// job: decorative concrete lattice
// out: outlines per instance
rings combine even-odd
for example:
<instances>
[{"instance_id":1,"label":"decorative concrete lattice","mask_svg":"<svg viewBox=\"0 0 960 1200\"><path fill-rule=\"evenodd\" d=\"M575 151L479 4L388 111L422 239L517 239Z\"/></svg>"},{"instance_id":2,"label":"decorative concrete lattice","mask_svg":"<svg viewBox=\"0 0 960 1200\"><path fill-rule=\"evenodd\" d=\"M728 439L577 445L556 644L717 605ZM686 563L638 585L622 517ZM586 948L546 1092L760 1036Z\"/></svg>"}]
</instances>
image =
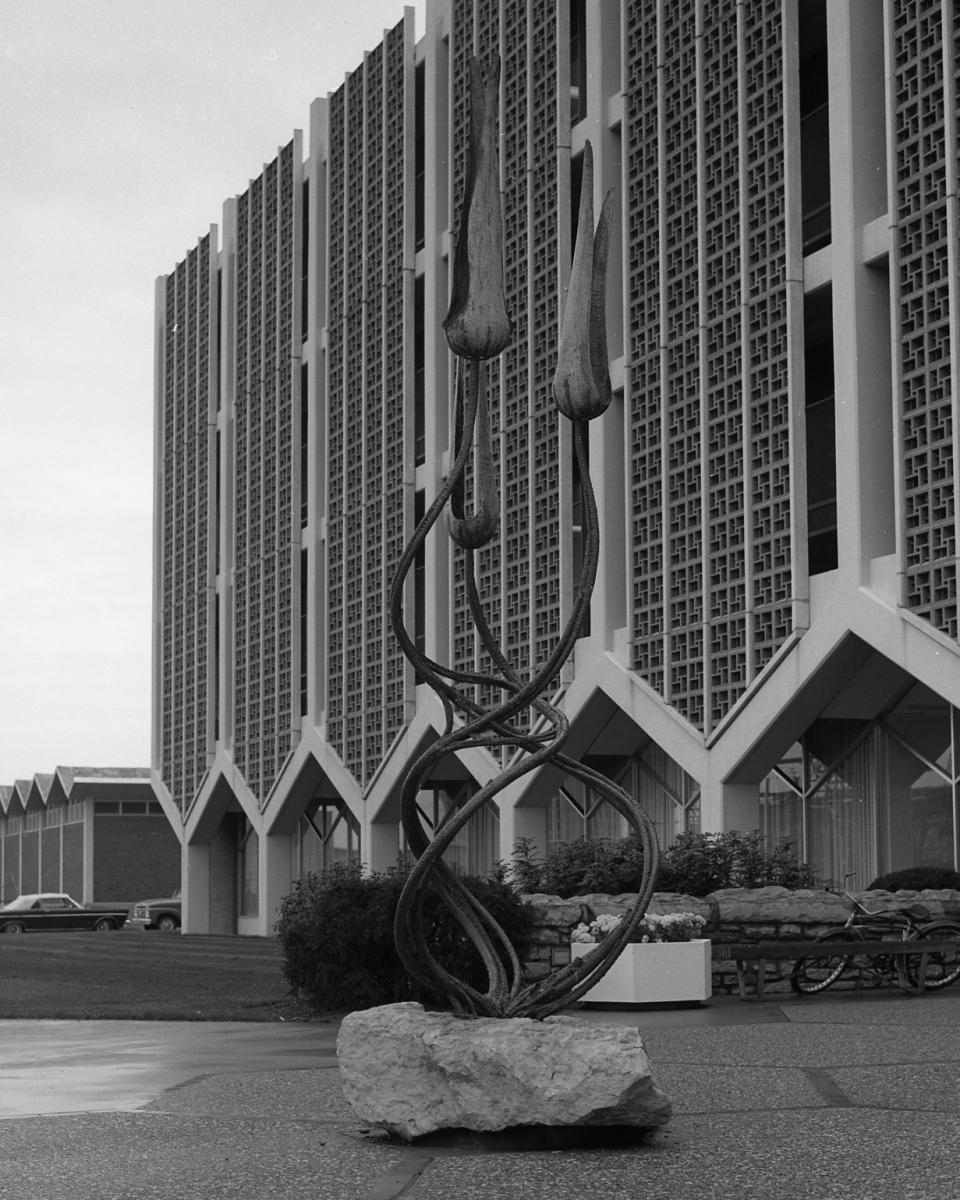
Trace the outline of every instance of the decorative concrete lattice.
<instances>
[{"instance_id":1,"label":"decorative concrete lattice","mask_svg":"<svg viewBox=\"0 0 960 1200\"><path fill-rule=\"evenodd\" d=\"M942 5L934 0L898 0L893 6L896 184L895 196L896 290L898 301L901 432L904 477L902 527L907 607L953 638L958 637L953 421L955 399L951 364L956 355L955 332L957 317L952 308L950 272L955 269L958 231L950 219L949 196L956 191L958 148L947 146L947 115L956 112L960 55L954 34L952 73L944 71L944 22Z\"/></svg>"},{"instance_id":2,"label":"decorative concrete lattice","mask_svg":"<svg viewBox=\"0 0 960 1200\"><path fill-rule=\"evenodd\" d=\"M625 6L625 71L623 138L627 194L624 208L628 355L633 668L694 725L706 732L719 722L792 629L788 382L791 354L785 212L782 12L775 0L743 6L730 1L700 7L638 0Z\"/></svg>"},{"instance_id":3,"label":"decorative concrete lattice","mask_svg":"<svg viewBox=\"0 0 960 1200\"><path fill-rule=\"evenodd\" d=\"M328 740L358 780L368 782L379 766L386 747L404 722L404 659L389 634L384 599L390 565L398 559L413 518L404 483L404 455L412 451L412 433L403 415L412 411L412 375L405 365L404 348L413 321L413 295L405 284L404 261L412 210L405 202L414 169L405 149L414 118L411 87L414 66L406 23L400 22L330 98L327 153L328 213L326 448L327 578L326 611L326 699Z\"/></svg>"},{"instance_id":4,"label":"decorative concrete lattice","mask_svg":"<svg viewBox=\"0 0 960 1200\"><path fill-rule=\"evenodd\" d=\"M233 750L235 762L252 793L263 803L291 747L293 713L299 710L299 671L293 672L293 629L299 618L293 599L299 595L299 554L292 549L294 527L299 528L299 504L293 512L294 390L299 384L299 369L293 357L299 348L299 331L295 318L295 290L299 285L299 252L294 235L302 200L299 142L290 142L237 200L236 279L236 390L234 402L234 467L233 521L235 557L233 597Z\"/></svg>"},{"instance_id":5,"label":"decorative concrete lattice","mask_svg":"<svg viewBox=\"0 0 960 1200\"><path fill-rule=\"evenodd\" d=\"M209 680L213 659L214 627L213 593L215 542L211 535L214 510L215 442L212 430L217 410L217 285L215 257L207 234L165 280L162 344L161 434L162 480L160 531L162 593L160 599L161 647L161 774L180 812L186 811L203 779L212 732Z\"/></svg>"}]
</instances>

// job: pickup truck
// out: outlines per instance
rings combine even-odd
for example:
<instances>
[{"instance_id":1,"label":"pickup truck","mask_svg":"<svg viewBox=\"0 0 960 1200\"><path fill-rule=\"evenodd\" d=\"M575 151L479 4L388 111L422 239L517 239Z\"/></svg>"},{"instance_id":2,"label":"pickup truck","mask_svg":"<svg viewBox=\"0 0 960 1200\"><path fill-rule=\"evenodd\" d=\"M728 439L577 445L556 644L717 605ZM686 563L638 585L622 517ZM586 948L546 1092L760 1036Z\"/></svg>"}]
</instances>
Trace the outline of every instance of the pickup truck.
<instances>
[{"instance_id":1,"label":"pickup truck","mask_svg":"<svg viewBox=\"0 0 960 1200\"><path fill-rule=\"evenodd\" d=\"M22 894L0 909L0 933L11 934L40 931L89 930L104 932L119 929L127 919L128 907L113 907L102 905L83 906L66 894L50 893Z\"/></svg>"},{"instance_id":2,"label":"pickup truck","mask_svg":"<svg viewBox=\"0 0 960 1200\"><path fill-rule=\"evenodd\" d=\"M145 929L156 929L162 932L173 932L179 929L181 924L181 892L177 889L170 898L151 899L138 902L133 905L127 918L127 926L138 927Z\"/></svg>"}]
</instances>

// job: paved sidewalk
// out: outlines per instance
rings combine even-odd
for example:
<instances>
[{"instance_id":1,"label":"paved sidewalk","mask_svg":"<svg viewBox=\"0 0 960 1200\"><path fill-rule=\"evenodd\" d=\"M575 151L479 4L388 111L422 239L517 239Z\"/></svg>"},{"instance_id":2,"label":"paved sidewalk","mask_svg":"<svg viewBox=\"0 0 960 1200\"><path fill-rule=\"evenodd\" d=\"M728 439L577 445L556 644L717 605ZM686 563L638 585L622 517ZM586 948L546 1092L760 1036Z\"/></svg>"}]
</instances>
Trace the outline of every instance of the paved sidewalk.
<instances>
[{"instance_id":1,"label":"paved sidewalk","mask_svg":"<svg viewBox=\"0 0 960 1200\"><path fill-rule=\"evenodd\" d=\"M334 1062L334 1026L123 1022L0 1022L0 1198L6 1200L394 1200L583 1200L928 1200L960 1196L960 989L917 998L898 994L774 999L758 1004L720 997L701 1009L578 1013L583 1020L634 1023L643 1030L657 1083L674 1101L675 1116L668 1128L637 1147L525 1152L406 1147L369 1140L342 1100Z\"/></svg>"}]
</instances>

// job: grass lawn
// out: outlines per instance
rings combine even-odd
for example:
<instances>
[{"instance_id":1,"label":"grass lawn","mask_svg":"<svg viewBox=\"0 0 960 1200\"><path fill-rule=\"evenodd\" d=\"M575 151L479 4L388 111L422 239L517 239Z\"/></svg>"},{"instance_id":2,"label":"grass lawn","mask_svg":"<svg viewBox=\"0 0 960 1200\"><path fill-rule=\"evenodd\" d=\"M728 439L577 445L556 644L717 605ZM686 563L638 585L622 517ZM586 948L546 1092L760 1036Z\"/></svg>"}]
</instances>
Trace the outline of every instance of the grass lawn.
<instances>
[{"instance_id":1,"label":"grass lawn","mask_svg":"<svg viewBox=\"0 0 960 1200\"><path fill-rule=\"evenodd\" d=\"M108 933L77 931L0 936L0 1018L213 1020L244 1021L309 1020L311 1011L292 997L282 974L280 946L274 938L255 938L169 935L153 931L122 930Z\"/></svg>"}]
</instances>

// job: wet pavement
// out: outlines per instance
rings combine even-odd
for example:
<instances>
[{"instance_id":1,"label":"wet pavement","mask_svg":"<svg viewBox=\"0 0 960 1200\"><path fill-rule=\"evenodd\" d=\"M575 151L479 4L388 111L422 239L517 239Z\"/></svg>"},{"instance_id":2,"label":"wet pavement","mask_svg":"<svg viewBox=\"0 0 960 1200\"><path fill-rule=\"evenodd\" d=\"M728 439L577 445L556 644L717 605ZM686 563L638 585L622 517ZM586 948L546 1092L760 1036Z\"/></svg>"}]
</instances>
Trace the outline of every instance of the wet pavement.
<instances>
[{"instance_id":1,"label":"wet pavement","mask_svg":"<svg viewBox=\"0 0 960 1200\"><path fill-rule=\"evenodd\" d=\"M0 1020L0 1118L62 1113L136 1110L173 1088L206 1075L285 1070L322 1065L335 1066L336 1026L298 1024L108 1021Z\"/></svg>"},{"instance_id":2,"label":"wet pavement","mask_svg":"<svg viewBox=\"0 0 960 1200\"><path fill-rule=\"evenodd\" d=\"M642 1028L658 1085L674 1100L671 1125L639 1146L522 1152L480 1146L410 1147L370 1139L342 1100L335 1060L336 1026L316 1024L0 1021L0 1185L1 1200L301 1200L472 1200L581 1200L584 1196L604 1200L915 1200L960 1195L960 994L959 990L920 998L885 992L864 996L776 997L759 1004L719 997L699 1009L577 1012L583 1020L634 1024Z\"/></svg>"}]
</instances>

